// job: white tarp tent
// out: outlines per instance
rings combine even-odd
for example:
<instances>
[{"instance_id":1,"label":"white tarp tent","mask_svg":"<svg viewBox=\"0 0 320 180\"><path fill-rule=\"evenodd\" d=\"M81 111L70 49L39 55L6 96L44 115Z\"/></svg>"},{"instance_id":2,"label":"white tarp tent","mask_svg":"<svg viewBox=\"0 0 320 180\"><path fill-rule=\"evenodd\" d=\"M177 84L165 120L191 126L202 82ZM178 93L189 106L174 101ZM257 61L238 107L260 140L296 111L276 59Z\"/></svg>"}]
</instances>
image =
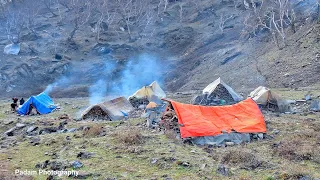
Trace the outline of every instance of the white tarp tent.
<instances>
[{"instance_id":1,"label":"white tarp tent","mask_svg":"<svg viewBox=\"0 0 320 180\"><path fill-rule=\"evenodd\" d=\"M155 81L148 86L145 86L138 90L132 95L127 99L135 98L139 99L142 98L146 98L150 101L155 101L154 97L159 99L167 97L166 96L165 92L161 89L160 85Z\"/></svg>"},{"instance_id":2,"label":"white tarp tent","mask_svg":"<svg viewBox=\"0 0 320 180\"><path fill-rule=\"evenodd\" d=\"M291 108L288 102L280 97L278 94L265 87L261 86L260 86L257 88L249 94L249 98L250 96L258 105L267 106L274 105L278 109L274 109L281 112L287 112L291 111Z\"/></svg>"},{"instance_id":3,"label":"white tarp tent","mask_svg":"<svg viewBox=\"0 0 320 180\"><path fill-rule=\"evenodd\" d=\"M234 91L232 88L222 81L220 77L218 79L211 83L205 88L203 90L203 94L205 94L209 95L209 96L213 94L219 85L223 86L228 92L232 97L234 101L239 101L243 100L243 97Z\"/></svg>"}]
</instances>

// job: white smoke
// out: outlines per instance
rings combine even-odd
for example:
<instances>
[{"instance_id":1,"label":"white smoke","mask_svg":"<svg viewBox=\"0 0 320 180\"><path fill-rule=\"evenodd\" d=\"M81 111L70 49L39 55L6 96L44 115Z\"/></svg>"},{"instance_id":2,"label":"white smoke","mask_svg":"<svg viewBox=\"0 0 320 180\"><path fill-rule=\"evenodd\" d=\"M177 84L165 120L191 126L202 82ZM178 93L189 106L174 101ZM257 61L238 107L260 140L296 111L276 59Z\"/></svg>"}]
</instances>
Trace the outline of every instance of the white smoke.
<instances>
[{"instance_id":1,"label":"white smoke","mask_svg":"<svg viewBox=\"0 0 320 180\"><path fill-rule=\"evenodd\" d=\"M67 86L70 82L70 78L68 78L64 76L62 78L58 79L59 80L53 83L48 85L44 91L45 93L49 95L55 88L60 87Z\"/></svg>"},{"instance_id":2,"label":"white smoke","mask_svg":"<svg viewBox=\"0 0 320 180\"><path fill-rule=\"evenodd\" d=\"M101 64L91 64L89 63L81 66L85 66L92 71L88 73L83 73L81 68L73 68L69 75L58 79L57 81L47 86L44 92L48 94L57 89L60 88L66 89L75 85L78 85L82 83L89 83L87 82L82 82L81 79L85 79L89 77L87 75L95 74L92 77L90 76L89 82L95 82L90 85L88 89L89 101L90 105L96 104L101 102L107 100L106 97L117 96L123 96L127 97L129 96L142 87L148 85L154 81L157 81L161 86L163 79L162 75L163 73L163 66L160 61L156 56L148 54L143 54L136 57L130 58L124 66L119 63L117 64L115 60L110 59L105 61Z\"/></svg>"},{"instance_id":3,"label":"white smoke","mask_svg":"<svg viewBox=\"0 0 320 180\"><path fill-rule=\"evenodd\" d=\"M137 90L144 86L148 85L154 81L158 81L158 83L162 84L163 76L162 78L163 67L161 63L157 58L156 56L145 54L143 54L135 58L130 59L128 63L126 64L125 68L121 73L120 77L121 77L119 80L114 82L112 87L111 92L115 94L127 97L131 95Z\"/></svg>"}]
</instances>

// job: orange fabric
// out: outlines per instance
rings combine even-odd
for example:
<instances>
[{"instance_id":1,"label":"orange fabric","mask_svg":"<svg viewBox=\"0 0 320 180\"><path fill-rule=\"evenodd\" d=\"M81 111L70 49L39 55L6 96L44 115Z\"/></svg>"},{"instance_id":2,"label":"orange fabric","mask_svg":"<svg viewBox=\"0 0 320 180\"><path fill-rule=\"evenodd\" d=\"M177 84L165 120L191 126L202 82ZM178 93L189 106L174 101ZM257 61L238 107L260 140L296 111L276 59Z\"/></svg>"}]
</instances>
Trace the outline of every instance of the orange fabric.
<instances>
[{"instance_id":1,"label":"orange fabric","mask_svg":"<svg viewBox=\"0 0 320 180\"><path fill-rule=\"evenodd\" d=\"M266 132L266 126L263 115L255 102L250 98L233 105L221 106L201 106L188 104L184 104L170 100L178 117L178 123L184 125L180 129L181 137L184 138L189 137L210 136L214 136L222 133L222 131L226 131L230 133L233 128L236 132L245 133L262 133Z\"/></svg>"},{"instance_id":2,"label":"orange fabric","mask_svg":"<svg viewBox=\"0 0 320 180\"><path fill-rule=\"evenodd\" d=\"M154 102L150 102L146 107L146 109L156 108L157 106L158 105Z\"/></svg>"}]
</instances>

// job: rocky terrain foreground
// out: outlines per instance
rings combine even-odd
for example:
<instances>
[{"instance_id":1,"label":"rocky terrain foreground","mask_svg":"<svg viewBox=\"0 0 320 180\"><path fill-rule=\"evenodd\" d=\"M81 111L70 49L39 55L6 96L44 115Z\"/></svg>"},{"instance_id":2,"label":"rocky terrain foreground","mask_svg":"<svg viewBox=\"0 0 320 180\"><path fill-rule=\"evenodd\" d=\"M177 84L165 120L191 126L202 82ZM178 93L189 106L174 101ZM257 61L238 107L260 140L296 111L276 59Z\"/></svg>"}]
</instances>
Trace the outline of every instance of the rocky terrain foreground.
<instances>
[{"instance_id":1,"label":"rocky terrain foreground","mask_svg":"<svg viewBox=\"0 0 320 180\"><path fill-rule=\"evenodd\" d=\"M56 104L60 104L61 109L47 115L21 117L8 112L10 101L2 100L0 106L0 127L1 139L0 144L1 148L0 161L1 166L0 179L127 179L258 179L293 179L308 180L320 178L320 138L319 134L320 128L320 112L310 112L303 107L310 102L301 103L301 112L294 114L280 114L263 111L267 127L267 138L238 146L231 145L226 147L197 146L174 139L164 132L146 128L144 118L137 118L126 121L79 121L79 115L82 109L88 106L88 98L63 98L54 100ZM40 170L38 169L53 170L74 170L79 172L78 177L52 177L45 175L22 176L13 174L17 170ZM308 90L297 90L277 89L286 98L302 99ZM169 95L169 97L181 102L188 102L193 94L179 93ZM314 96L320 96L320 89L311 91Z\"/></svg>"}]
</instances>

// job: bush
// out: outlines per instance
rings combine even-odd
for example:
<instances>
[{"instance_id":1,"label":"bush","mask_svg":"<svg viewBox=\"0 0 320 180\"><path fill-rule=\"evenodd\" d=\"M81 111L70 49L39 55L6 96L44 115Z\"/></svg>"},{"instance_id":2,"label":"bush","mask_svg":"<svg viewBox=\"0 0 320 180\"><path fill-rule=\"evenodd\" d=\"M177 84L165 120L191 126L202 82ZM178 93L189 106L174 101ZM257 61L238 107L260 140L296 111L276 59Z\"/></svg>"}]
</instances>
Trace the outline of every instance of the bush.
<instances>
[{"instance_id":1,"label":"bush","mask_svg":"<svg viewBox=\"0 0 320 180\"><path fill-rule=\"evenodd\" d=\"M221 162L222 164L226 164L237 165L244 169L252 170L262 166L263 162L258 159L254 154L248 152L235 150L231 150L233 151L230 151L221 158Z\"/></svg>"},{"instance_id":2,"label":"bush","mask_svg":"<svg viewBox=\"0 0 320 180\"><path fill-rule=\"evenodd\" d=\"M143 144L144 142L144 138L139 129L135 128L128 126L130 127L126 127L126 129L122 129L122 128L118 130L114 133L114 135L117 141L120 141L118 142L123 143L129 145L136 145Z\"/></svg>"},{"instance_id":3,"label":"bush","mask_svg":"<svg viewBox=\"0 0 320 180\"><path fill-rule=\"evenodd\" d=\"M283 140L275 150L275 153L282 157L283 157L289 160L296 161L308 160L312 160L316 162L320 160L320 155L319 150L320 150L319 146L316 141L317 141L317 136L315 132L312 131L308 132L307 130L307 132L296 134Z\"/></svg>"},{"instance_id":4,"label":"bush","mask_svg":"<svg viewBox=\"0 0 320 180\"><path fill-rule=\"evenodd\" d=\"M86 128L85 130L84 128L84 136L87 137L96 137L100 135L103 131L103 127L98 125L94 125L94 126Z\"/></svg>"}]
</instances>

